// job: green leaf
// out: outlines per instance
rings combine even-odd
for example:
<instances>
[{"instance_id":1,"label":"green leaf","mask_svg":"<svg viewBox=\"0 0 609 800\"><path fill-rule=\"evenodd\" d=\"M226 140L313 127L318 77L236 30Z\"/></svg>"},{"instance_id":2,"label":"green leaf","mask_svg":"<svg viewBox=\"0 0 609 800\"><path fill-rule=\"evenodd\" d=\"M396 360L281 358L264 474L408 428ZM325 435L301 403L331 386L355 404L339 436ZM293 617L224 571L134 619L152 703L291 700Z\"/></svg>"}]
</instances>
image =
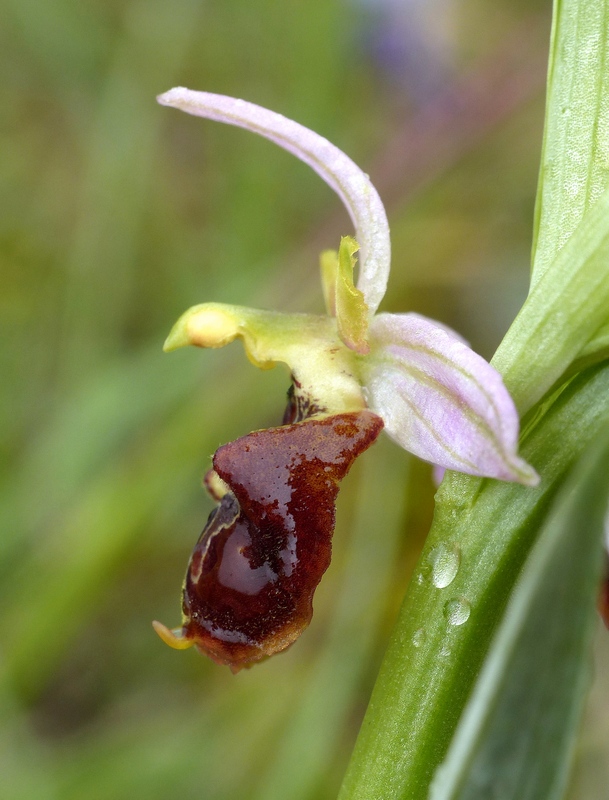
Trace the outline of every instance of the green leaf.
<instances>
[{"instance_id":1,"label":"green leaf","mask_svg":"<svg viewBox=\"0 0 609 800\"><path fill-rule=\"evenodd\" d=\"M505 800L558 800L563 796L574 741L590 676L590 652L595 620L595 604L601 578L603 559L602 533L609 491L609 437L607 433L586 451L558 497L515 590L443 765L439 768L429 797L433 800L485 800L494 796Z\"/></svg>"},{"instance_id":2,"label":"green leaf","mask_svg":"<svg viewBox=\"0 0 609 800\"><path fill-rule=\"evenodd\" d=\"M529 489L448 473L438 494L435 520L398 620L342 787L341 800L398 799L420 800L427 796L432 776L444 757L520 570L534 544L549 507L575 460L609 423L609 366L591 367L551 394L581 356L593 361L597 354L590 340L609 323L609 201L606 158L607 124L604 54L609 42L605 5L601 0L556 2L548 97L548 114L536 217L534 288L493 360L522 413L531 410L520 453L541 473L541 486ZM564 100L570 112L561 123L557 116ZM582 126L573 128L575 108ZM587 189L583 199L578 188L583 180Z\"/></svg>"},{"instance_id":3,"label":"green leaf","mask_svg":"<svg viewBox=\"0 0 609 800\"><path fill-rule=\"evenodd\" d=\"M609 7L604 0L555 0L551 43L544 139L535 217L533 253L532 284L533 288L553 263L558 253L574 233L587 211L594 205L609 185L609 73L607 69L609 42Z\"/></svg>"},{"instance_id":4,"label":"green leaf","mask_svg":"<svg viewBox=\"0 0 609 800\"><path fill-rule=\"evenodd\" d=\"M419 800L426 797L432 776L443 759L520 569L526 560L550 506L573 463L609 423L609 365L594 367L576 377L524 433L520 453L538 469L543 481L535 489L452 473L447 476L438 494L434 522L408 591L382 666L340 795L341 800L368 800L375 797Z\"/></svg>"},{"instance_id":5,"label":"green leaf","mask_svg":"<svg viewBox=\"0 0 609 800\"><path fill-rule=\"evenodd\" d=\"M575 232L561 250L552 265L536 283L525 303L500 345L491 363L502 373L505 382L521 414L526 413L561 377L579 355L583 352L591 338L609 321L609 189L587 214Z\"/></svg>"},{"instance_id":6,"label":"green leaf","mask_svg":"<svg viewBox=\"0 0 609 800\"><path fill-rule=\"evenodd\" d=\"M604 0L555 0L550 55L545 129L534 225L531 289L528 299L496 353L493 363L502 373L520 411L524 413L567 373L584 367L605 354L609 323L609 166L609 74L607 67L609 44L609 7Z\"/></svg>"}]
</instances>

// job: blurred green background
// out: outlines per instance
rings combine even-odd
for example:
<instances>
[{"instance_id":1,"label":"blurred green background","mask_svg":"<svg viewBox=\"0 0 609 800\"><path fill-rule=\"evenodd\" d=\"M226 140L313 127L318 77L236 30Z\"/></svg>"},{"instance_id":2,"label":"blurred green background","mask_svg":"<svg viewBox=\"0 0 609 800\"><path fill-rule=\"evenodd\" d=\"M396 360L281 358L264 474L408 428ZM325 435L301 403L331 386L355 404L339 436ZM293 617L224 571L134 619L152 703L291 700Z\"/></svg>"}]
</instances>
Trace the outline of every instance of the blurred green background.
<instances>
[{"instance_id":1,"label":"blurred green background","mask_svg":"<svg viewBox=\"0 0 609 800\"><path fill-rule=\"evenodd\" d=\"M179 314L194 303L212 300L288 310L322 311L317 255L352 230L339 202L310 170L269 143L249 134L158 107L154 96L176 84L240 96L288 115L327 136L368 171L388 206L395 259L384 311L416 310L455 326L486 358L491 355L526 295L532 218L541 139L550 3L485 0L171 0L3 0L0 39L3 101L0 108L0 368L0 472L0 799L29 799L334 798L410 571L430 523L434 492L429 468L383 440L356 463L340 494L333 563L316 594L314 623L291 650L236 677L193 652L172 652L152 633L151 619L178 625L181 581L190 552L212 506L199 483L218 444L280 421L289 381L286 372L257 373L237 345L220 352L183 351L163 356L162 341ZM609 781L605 744L609 734L609 636L599 636L598 677L578 753L573 798L600 798Z\"/></svg>"}]
</instances>

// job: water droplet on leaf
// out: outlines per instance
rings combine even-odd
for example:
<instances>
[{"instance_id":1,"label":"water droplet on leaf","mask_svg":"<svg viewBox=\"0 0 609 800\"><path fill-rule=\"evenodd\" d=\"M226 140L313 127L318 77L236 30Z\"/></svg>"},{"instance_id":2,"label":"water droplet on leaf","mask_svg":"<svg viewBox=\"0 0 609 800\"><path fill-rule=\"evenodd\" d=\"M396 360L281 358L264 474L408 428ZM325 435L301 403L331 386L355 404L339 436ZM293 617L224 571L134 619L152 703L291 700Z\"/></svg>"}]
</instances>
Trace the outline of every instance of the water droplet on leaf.
<instances>
[{"instance_id":1,"label":"water droplet on leaf","mask_svg":"<svg viewBox=\"0 0 609 800\"><path fill-rule=\"evenodd\" d=\"M413 634L412 641L414 647L418 648L422 646L425 641L426 637L426 633L424 629L420 628Z\"/></svg>"},{"instance_id":2,"label":"water droplet on leaf","mask_svg":"<svg viewBox=\"0 0 609 800\"><path fill-rule=\"evenodd\" d=\"M429 555L432 571L431 575L433 584L437 588L444 588L450 585L456 576L460 565L460 547L455 543L447 545L441 544L434 548Z\"/></svg>"},{"instance_id":3,"label":"water droplet on leaf","mask_svg":"<svg viewBox=\"0 0 609 800\"><path fill-rule=\"evenodd\" d=\"M459 626L463 624L469 619L471 611L471 606L465 597L460 597L449 600L444 607L444 614L450 625Z\"/></svg>"}]
</instances>

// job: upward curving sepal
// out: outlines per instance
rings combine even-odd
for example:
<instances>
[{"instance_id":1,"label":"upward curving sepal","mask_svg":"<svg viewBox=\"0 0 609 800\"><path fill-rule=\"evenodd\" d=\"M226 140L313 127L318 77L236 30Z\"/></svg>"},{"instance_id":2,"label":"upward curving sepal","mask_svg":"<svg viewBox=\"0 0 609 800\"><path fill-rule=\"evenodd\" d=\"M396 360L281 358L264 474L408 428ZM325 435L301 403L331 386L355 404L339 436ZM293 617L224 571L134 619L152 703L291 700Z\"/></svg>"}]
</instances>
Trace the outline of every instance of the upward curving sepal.
<instances>
[{"instance_id":1,"label":"upward curving sepal","mask_svg":"<svg viewBox=\"0 0 609 800\"><path fill-rule=\"evenodd\" d=\"M365 173L346 155L322 136L281 115L246 101L211 93L194 91L179 86L157 97L159 104L176 108L194 115L245 128L270 140L311 166L342 199L355 226L356 238L362 249L357 287L362 291L371 315L376 311L385 293L390 267L390 243L388 223L384 207L376 190Z\"/></svg>"}]
</instances>

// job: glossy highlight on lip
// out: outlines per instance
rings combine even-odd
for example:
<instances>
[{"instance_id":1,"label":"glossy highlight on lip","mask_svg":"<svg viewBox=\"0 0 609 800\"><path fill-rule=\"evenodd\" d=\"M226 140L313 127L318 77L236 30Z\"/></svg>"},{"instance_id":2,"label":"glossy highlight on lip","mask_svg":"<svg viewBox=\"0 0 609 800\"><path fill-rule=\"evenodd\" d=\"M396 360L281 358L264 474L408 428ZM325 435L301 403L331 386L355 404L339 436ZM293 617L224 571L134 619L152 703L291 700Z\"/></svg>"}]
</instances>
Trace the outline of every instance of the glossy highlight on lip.
<instances>
[{"instance_id":1,"label":"glossy highlight on lip","mask_svg":"<svg viewBox=\"0 0 609 800\"><path fill-rule=\"evenodd\" d=\"M311 622L313 593L330 562L336 498L340 481L344 478L355 458L373 443L383 427L382 419L367 410L310 419L252 433L219 448L213 459L214 471L228 488L209 519L192 553L184 585L182 629L172 632L160 625L156 629L167 643L182 648L192 643L218 663L229 665L234 672L288 647Z\"/></svg>"}]
</instances>

